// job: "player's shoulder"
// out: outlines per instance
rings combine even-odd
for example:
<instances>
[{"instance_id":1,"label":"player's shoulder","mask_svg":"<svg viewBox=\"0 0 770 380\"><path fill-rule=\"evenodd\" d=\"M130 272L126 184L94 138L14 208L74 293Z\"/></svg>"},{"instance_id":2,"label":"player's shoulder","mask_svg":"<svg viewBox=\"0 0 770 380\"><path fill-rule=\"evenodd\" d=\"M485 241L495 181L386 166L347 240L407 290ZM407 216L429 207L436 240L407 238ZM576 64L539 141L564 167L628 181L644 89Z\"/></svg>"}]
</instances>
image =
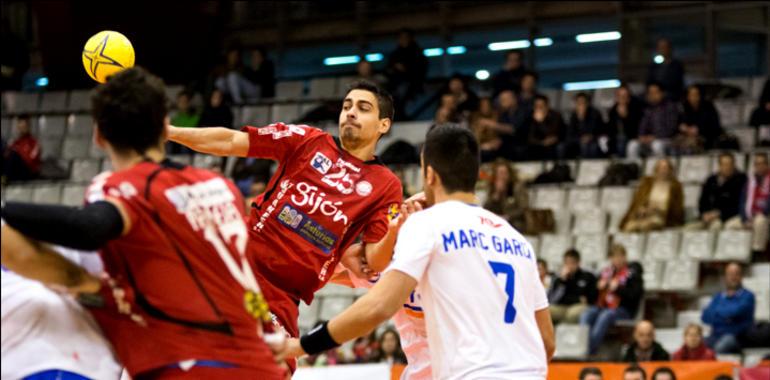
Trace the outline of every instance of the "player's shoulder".
<instances>
[{"instance_id":1,"label":"player's shoulder","mask_svg":"<svg viewBox=\"0 0 770 380\"><path fill-rule=\"evenodd\" d=\"M246 125L240 130L245 132L256 133L260 135L271 135L275 138L294 136L307 137L313 137L327 135L329 135L319 128L303 124L296 124L281 122L276 122L263 126L256 126Z\"/></svg>"}]
</instances>

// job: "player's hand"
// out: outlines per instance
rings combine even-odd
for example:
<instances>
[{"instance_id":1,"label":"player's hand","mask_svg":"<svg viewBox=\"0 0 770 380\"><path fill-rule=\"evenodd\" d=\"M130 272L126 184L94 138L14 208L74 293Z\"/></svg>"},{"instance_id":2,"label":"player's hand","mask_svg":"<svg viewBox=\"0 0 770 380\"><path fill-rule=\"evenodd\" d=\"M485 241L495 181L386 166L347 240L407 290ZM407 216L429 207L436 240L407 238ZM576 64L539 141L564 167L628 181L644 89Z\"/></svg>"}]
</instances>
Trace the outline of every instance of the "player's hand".
<instances>
[{"instance_id":1,"label":"player's hand","mask_svg":"<svg viewBox=\"0 0 770 380\"><path fill-rule=\"evenodd\" d=\"M420 192L405 200L404 202L407 206L409 213L417 212L429 207L427 203L427 199L424 192Z\"/></svg>"},{"instance_id":2,"label":"player's hand","mask_svg":"<svg viewBox=\"0 0 770 380\"><path fill-rule=\"evenodd\" d=\"M281 357L282 359L286 359L295 358L306 355L300 344L299 339L295 338L291 338L286 340L285 345L281 351L276 355Z\"/></svg>"},{"instance_id":3,"label":"player's hand","mask_svg":"<svg viewBox=\"0 0 770 380\"><path fill-rule=\"evenodd\" d=\"M341 264L350 271L352 275L361 278L370 278L375 274L367 264L364 245L360 243L357 243L350 246L343 254L340 260Z\"/></svg>"}]
</instances>

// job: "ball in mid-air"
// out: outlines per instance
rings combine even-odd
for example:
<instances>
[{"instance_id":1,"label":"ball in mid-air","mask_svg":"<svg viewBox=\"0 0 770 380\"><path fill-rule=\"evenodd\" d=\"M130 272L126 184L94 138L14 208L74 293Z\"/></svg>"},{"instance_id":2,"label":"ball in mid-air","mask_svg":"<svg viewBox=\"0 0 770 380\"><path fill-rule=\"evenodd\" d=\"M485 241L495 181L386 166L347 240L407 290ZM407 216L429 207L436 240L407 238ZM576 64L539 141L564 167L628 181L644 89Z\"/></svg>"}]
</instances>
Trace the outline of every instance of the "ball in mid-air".
<instances>
[{"instance_id":1,"label":"ball in mid-air","mask_svg":"<svg viewBox=\"0 0 770 380\"><path fill-rule=\"evenodd\" d=\"M102 83L106 82L107 78L119 71L133 66L135 61L135 53L132 44L123 34L113 31L102 31L91 37L85 44L82 54L82 59L84 67L89 76L98 82Z\"/></svg>"}]
</instances>

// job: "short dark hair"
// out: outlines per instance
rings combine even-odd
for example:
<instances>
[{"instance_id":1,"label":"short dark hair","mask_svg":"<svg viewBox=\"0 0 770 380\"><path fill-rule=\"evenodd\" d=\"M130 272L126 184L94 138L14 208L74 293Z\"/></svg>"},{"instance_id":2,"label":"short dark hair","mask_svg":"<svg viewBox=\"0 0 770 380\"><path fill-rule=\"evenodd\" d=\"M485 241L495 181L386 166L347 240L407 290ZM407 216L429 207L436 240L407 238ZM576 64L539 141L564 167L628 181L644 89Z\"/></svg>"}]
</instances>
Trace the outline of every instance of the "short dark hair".
<instances>
[{"instance_id":1,"label":"short dark hair","mask_svg":"<svg viewBox=\"0 0 770 380\"><path fill-rule=\"evenodd\" d=\"M672 380L676 380L676 375L672 369L668 367L659 367L654 371L652 375L651 380L655 380L657 375L660 374L668 374L671 378Z\"/></svg>"},{"instance_id":2,"label":"short dark hair","mask_svg":"<svg viewBox=\"0 0 770 380\"><path fill-rule=\"evenodd\" d=\"M600 369L596 367L584 367L580 372L579 376L579 380L583 380L589 375L596 375L601 377L603 375Z\"/></svg>"},{"instance_id":3,"label":"short dark hair","mask_svg":"<svg viewBox=\"0 0 770 380\"><path fill-rule=\"evenodd\" d=\"M660 82L654 81L649 81L648 83L647 81L646 87L649 91L649 88L655 86L656 88L657 86L659 90L664 91L664 87L663 86Z\"/></svg>"},{"instance_id":4,"label":"short dark hair","mask_svg":"<svg viewBox=\"0 0 770 380\"><path fill-rule=\"evenodd\" d=\"M570 249L569 249L564 253L563 258L565 258L569 257L574 259L579 262L581 260L581 256L578 250L572 248Z\"/></svg>"},{"instance_id":5,"label":"short dark hair","mask_svg":"<svg viewBox=\"0 0 770 380\"><path fill-rule=\"evenodd\" d=\"M530 76L534 78L536 82L539 81L539 75L535 72L530 70L523 72L522 78L526 76Z\"/></svg>"},{"instance_id":6,"label":"short dark hair","mask_svg":"<svg viewBox=\"0 0 770 380\"><path fill-rule=\"evenodd\" d=\"M643 379L646 379L646 371L641 367L636 364L632 364L623 371L624 375L628 373L641 373Z\"/></svg>"},{"instance_id":7,"label":"short dark hair","mask_svg":"<svg viewBox=\"0 0 770 380\"><path fill-rule=\"evenodd\" d=\"M544 101L547 104L549 104L549 100L548 96L547 96L543 94L539 93L535 95L535 101L540 100Z\"/></svg>"},{"instance_id":8,"label":"short dark hair","mask_svg":"<svg viewBox=\"0 0 770 380\"><path fill-rule=\"evenodd\" d=\"M479 145L473 133L467 128L454 124L438 124L432 126L428 131L422 153L425 167L431 166L440 177L444 188L449 193L460 191L465 192L473 192L479 175L480 159Z\"/></svg>"},{"instance_id":9,"label":"short dark hair","mask_svg":"<svg viewBox=\"0 0 770 380\"><path fill-rule=\"evenodd\" d=\"M723 151L719 153L718 159L720 160L724 157L729 157L734 163L735 161L735 157L732 152L727 151Z\"/></svg>"},{"instance_id":10,"label":"short dark hair","mask_svg":"<svg viewBox=\"0 0 770 380\"><path fill-rule=\"evenodd\" d=\"M144 154L148 149L158 144L165 129L165 119L168 113L166 94L163 81L140 67L134 67L122 71L109 77L106 83L95 88L91 94L92 114L101 135L118 151L135 151L140 154Z\"/></svg>"},{"instance_id":11,"label":"short dark hair","mask_svg":"<svg viewBox=\"0 0 770 380\"><path fill-rule=\"evenodd\" d=\"M754 159L759 158L759 157L764 158L765 161L768 162L768 154L764 152L758 152L754 153Z\"/></svg>"},{"instance_id":12,"label":"short dark hair","mask_svg":"<svg viewBox=\"0 0 770 380\"><path fill-rule=\"evenodd\" d=\"M521 58L525 57L523 51L517 49L515 50L511 50L506 53L505 56L506 60L510 55L514 55L513 54L517 55Z\"/></svg>"},{"instance_id":13,"label":"short dark hair","mask_svg":"<svg viewBox=\"0 0 770 380\"><path fill-rule=\"evenodd\" d=\"M17 122L22 120L27 122L29 124L31 117L29 114L25 113L17 116Z\"/></svg>"},{"instance_id":14,"label":"short dark hair","mask_svg":"<svg viewBox=\"0 0 770 380\"><path fill-rule=\"evenodd\" d=\"M392 122L394 119L394 112L393 99L388 91L372 82L365 80L358 80L349 84L346 95L354 90L362 90L367 91L373 94L377 100L379 111L379 118L382 119L389 118Z\"/></svg>"},{"instance_id":15,"label":"short dark hair","mask_svg":"<svg viewBox=\"0 0 770 380\"><path fill-rule=\"evenodd\" d=\"M591 100L591 96L588 93L584 92L580 91L582 92L578 92L575 96L575 99L582 98L583 98L588 102L592 101Z\"/></svg>"}]
</instances>

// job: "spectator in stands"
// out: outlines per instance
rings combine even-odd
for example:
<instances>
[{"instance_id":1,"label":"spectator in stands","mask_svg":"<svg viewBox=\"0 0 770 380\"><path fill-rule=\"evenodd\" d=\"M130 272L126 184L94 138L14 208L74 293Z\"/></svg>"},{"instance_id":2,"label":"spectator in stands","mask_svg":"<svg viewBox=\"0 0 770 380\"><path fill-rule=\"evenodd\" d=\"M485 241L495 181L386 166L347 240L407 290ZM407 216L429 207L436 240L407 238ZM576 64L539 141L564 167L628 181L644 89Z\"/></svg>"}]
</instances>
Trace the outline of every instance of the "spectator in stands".
<instances>
[{"instance_id":1,"label":"spectator in stands","mask_svg":"<svg viewBox=\"0 0 770 380\"><path fill-rule=\"evenodd\" d=\"M493 96L496 96L502 92L508 90L518 93L521 87L521 80L523 76L527 71L524 65L524 56L522 50L511 50L506 53L503 68L492 78L493 92Z\"/></svg>"},{"instance_id":2,"label":"spectator in stands","mask_svg":"<svg viewBox=\"0 0 770 380\"><path fill-rule=\"evenodd\" d=\"M214 85L225 94L230 96L231 100L236 104L242 104L247 101L251 100L258 99L260 95L260 90L257 84L252 82L246 78L240 51L238 48L230 48L226 53L226 64L225 68L219 77L215 79Z\"/></svg>"},{"instance_id":3,"label":"spectator in stands","mask_svg":"<svg viewBox=\"0 0 770 380\"><path fill-rule=\"evenodd\" d=\"M255 193L258 194L264 190L271 176L271 169L272 161L253 158L238 158L233 169L232 176L235 183L245 198Z\"/></svg>"},{"instance_id":4,"label":"spectator in stands","mask_svg":"<svg viewBox=\"0 0 770 380\"><path fill-rule=\"evenodd\" d=\"M16 125L16 139L11 142L11 144L4 149L3 160L3 175L8 182L19 181L25 181L38 178L40 174L41 160L41 150L38 142L31 132L31 124L29 115L22 115L17 118Z\"/></svg>"},{"instance_id":5,"label":"spectator in stands","mask_svg":"<svg viewBox=\"0 0 770 380\"><path fill-rule=\"evenodd\" d=\"M600 112L592 106L590 96L584 92L579 92L575 97L575 108L571 114L569 124L567 128L566 140L561 147L560 158L574 158L579 155L582 158L598 158L607 154L608 150L607 134L604 121Z\"/></svg>"},{"instance_id":6,"label":"spectator in stands","mask_svg":"<svg viewBox=\"0 0 770 380\"><path fill-rule=\"evenodd\" d=\"M537 264L539 277L543 285L546 290L550 289L551 285L552 285L553 281L554 274L548 270L548 265L546 261L542 259L538 258L537 260Z\"/></svg>"},{"instance_id":7,"label":"spectator in stands","mask_svg":"<svg viewBox=\"0 0 770 380\"><path fill-rule=\"evenodd\" d=\"M707 307L702 313L701 320L712 327L711 334L706 340L707 345L713 349L717 354L734 353L740 353L744 336L752 327L754 323L755 305L755 297L753 293L742 286L742 266L736 262L731 262L725 268L725 290L715 294Z\"/></svg>"},{"instance_id":8,"label":"spectator in stands","mask_svg":"<svg viewBox=\"0 0 770 380\"><path fill-rule=\"evenodd\" d=\"M257 97L262 98L271 98L275 96L275 68L273 62L268 58L266 50L261 46L251 51L249 66L244 69L243 75L248 82L256 87Z\"/></svg>"},{"instance_id":9,"label":"spectator in stands","mask_svg":"<svg viewBox=\"0 0 770 380\"><path fill-rule=\"evenodd\" d=\"M638 186L628 210L621 222L620 229L625 232L645 232L670 227L681 226L684 221L684 197L682 185L675 177L671 162L666 158L657 160L655 167L654 176L644 176Z\"/></svg>"},{"instance_id":10,"label":"spectator in stands","mask_svg":"<svg viewBox=\"0 0 770 380\"><path fill-rule=\"evenodd\" d=\"M640 367L636 364L632 364L624 370L623 375L623 380L646 380L646 373L644 369Z\"/></svg>"},{"instance_id":11,"label":"spectator in stands","mask_svg":"<svg viewBox=\"0 0 770 380\"><path fill-rule=\"evenodd\" d=\"M568 249L563 256L563 264L559 276L555 276L553 283L548 292L551 316L554 324L564 322L573 324L578 323L583 312L591 305L595 304L598 295L596 277L588 271L584 271L580 266L580 253L574 249Z\"/></svg>"},{"instance_id":12,"label":"spectator in stands","mask_svg":"<svg viewBox=\"0 0 770 380\"><path fill-rule=\"evenodd\" d=\"M615 153L623 157L626 157L626 147L629 141L634 140L638 138L639 126L644 110L644 103L632 94L628 85L624 83L616 91L616 98L615 103L609 111L608 132L610 136L610 143Z\"/></svg>"},{"instance_id":13,"label":"spectator in stands","mask_svg":"<svg viewBox=\"0 0 770 380\"><path fill-rule=\"evenodd\" d=\"M479 107L479 98L474 92L467 87L466 79L461 75L455 74L449 80L446 88L443 93L445 95L449 94L454 97L455 111L461 118L467 120L470 114Z\"/></svg>"},{"instance_id":14,"label":"spectator in stands","mask_svg":"<svg viewBox=\"0 0 770 380\"><path fill-rule=\"evenodd\" d=\"M723 132L717 111L712 103L702 98L701 91L698 86L692 85L687 88L687 96L683 104L683 111L680 118L679 133L674 140L673 144L673 151L677 154L695 154L700 153L705 149L709 149L713 148L718 138Z\"/></svg>"},{"instance_id":15,"label":"spectator in stands","mask_svg":"<svg viewBox=\"0 0 770 380\"><path fill-rule=\"evenodd\" d=\"M534 107L535 100L538 93L537 91L538 75L534 72L530 71L526 71L521 79L521 87L518 96L518 100L519 106L526 110L532 110Z\"/></svg>"},{"instance_id":16,"label":"spectator in stands","mask_svg":"<svg viewBox=\"0 0 770 380\"><path fill-rule=\"evenodd\" d=\"M760 152L753 155L754 172L749 176L745 187L741 195L739 204L740 216L736 216L726 221L725 227L731 229L747 228L753 230L752 239L752 251L762 251L766 249L768 244L768 236L770 228L770 168L768 165L768 154Z\"/></svg>"},{"instance_id":17,"label":"spectator in stands","mask_svg":"<svg viewBox=\"0 0 770 380\"><path fill-rule=\"evenodd\" d=\"M703 185L699 200L700 221L693 223L690 227L718 230L723 227L724 222L740 214L740 197L746 182L746 176L737 170L733 153L724 152L719 155L719 167L717 173L710 176Z\"/></svg>"},{"instance_id":18,"label":"spectator in stands","mask_svg":"<svg viewBox=\"0 0 770 380\"><path fill-rule=\"evenodd\" d=\"M563 139L565 132L565 128L563 120L559 113L550 109L548 96L538 94L535 98L534 109L528 121L530 158L538 160L549 159L557 159L558 145Z\"/></svg>"},{"instance_id":19,"label":"spectator in stands","mask_svg":"<svg viewBox=\"0 0 770 380\"><path fill-rule=\"evenodd\" d=\"M527 189L524 182L520 179L516 170L511 163L502 159L497 159L492 166L492 174L490 179L484 208L504 218L514 227L520 231L526 231L526 223L525 212L529 207L529 198Z\"/></svg>"},{"instance_id":20,"label":"spectator in stands","mask_svg":"<svg viewBox=\"0 0 770 380\"><path fill-rule=\"evenodd\" d=\"M384 362L390 365L399 364L408 364L404 353L401 347L400 339L398 334L393 328L388 328L380 335L379 342L379 346L372 359L373 362L381 363Z\"/></svg>"},{"instance_id":21,"label":"spectator in stands","mask_svg":"<svg viewBox=\"0 0 770 380\"><path fill-rule=\"evenodd\" d=\"M478 109L471 113L469 120L469 124L479 143L479 147L481 151L481 158L482 162L487 162L491 161L499 156L502 145L502 139L500 135L512 133L510 127L498 123L498 116L497 112L493 106L492 101L489 97L484 97L479 100Z\"/></svg>"},{"instance_id":22,"label":"spectator in stands","mask_svg":"<svg viewBox=\"0 0 770 380\"><path fill-rule=\"evenodd\" d=\"M647 83L654 82L660 83L668 98L674 101L678 101L681 97L682 91L684 87L684 75L685 71L682 62L672 56L672 43L666 38L659 38L656 44L656 55L648 67Z\"/></svg>"},{"instance_id":23,"label":"spectator in stands","mask_svg":"<svg viewBox=\"0 0 770 380\"><path fill-rule=\"evenodd\" d=\"M675 361L712 361L716 359L714 352L705 344L703 337L703 331L701 326L692 322L684 329L684 343L680 349L674 353L672 359Z\"/></svg>"},{"instance_id":24,"label":"spectator in stands","mask_svg":"<svg viewBox=\"0 0 770 380\"><path fill-rule=\"evenodd\" d=\"M638 138L630 141L627 148L627 152L629 157L637 159L643 156L645 157L651 154L657 156L664 156L671 143L671 139L675 136L678 130L678 110L675 103L665 98L660 84L656 83L651 83L647 85L647 98L648 106L644 111L639 128L639 134Z\"/></svg>"},{"instance_id":25,"label":"spectator in stands","mask_svg":"<svg viewBox=\"0 0 770 380\"><path fill-rule=\"evenodd\" d=\"M676 380L676 376L674 372L671 368L667 367L659 367L654 371L652 375L651 380Z\"/></svg>"},{"instance_id":26,"label":"spectator in stands","mask_svg":"<svg viewBox=\"0 0 770 380\"><path fill-rule=\"evenodd\" d=\"M670 358L669 354L655 339L655 327L650 321L644 320L636 324L633 334L633 342L623 347L621 359L624 362L636 363L650 361L668 361Z\"/></svg>"},{"instance_id":27,"label":"spectator in stands","mask_svg":"<svg viewBox=\"0 0 770 380\"><path fill-rule=\"evenodd\" d=\"M378 85L382 85L386 81L384 77L380 74L376 74L371 63L365 59L361 59L356 66L356 76L355 80L364 80L369 81Z\"/></svg>"},{"instance_id":28,"label":"spectator in stands","mask_svg":"<svg viewBox=\"0 0 770 380\"><path fill-rule=\"evenodd\" d=\"M405 115L405 106L410 101L421 91L427 73L428 65L427 59L424 55L422 49L415 40L413 31L408 29L404 29L399 32L398 39L398 45L395 50L389 54L385 73L388 80L388 88L394 99L396 107L396 114Z\"/></svg>"},{"instance_id":29,"label":"spectator in stands","mask_svg":"<svg viewBox=\"0 0 770 380\"><path fill-rule=\"evenodd\" d=\"M371 362L376 352L380 350L379 341L376 335L376 329L367 336L360 337L355 340L352 349L353 358L352 363L366 363Z\"/></svg>"},{"instance_id":30,"label":"spectator in stands","mask_svg":"<svg viewBox=\"0 0 770 380\"><path fill-rule=\"evenodd\" d=\"M436 124L447 123L459 123L462 121L460 116L457 110L456 103L456 99L454 95L450 93L446 93L441 96L439 106L436 112L434 120Z\"/></svg>"},{"instance_id":31,"label":"spectator in stands","mask_svg":"<svg viewBox=\"0 0 770 380\"><path fill-rule=\"evenodd\" d=\"M628 263L626 251L622 245L613 244L610 250L610 265L602 270L597 284L598 300L596 304L588 308L580 317L580 324L590 326L589 343L589 353L595 354L603 340L608 328L612 326L617 320L634 318L637 313L643 293L642 267L637 263Z\"/></svg>"},{"instance_id":32,"label":"spectator in stands","mask_svg":"<svg viewBox=\"0 0 770 380\"><path fill-rule=\"evenodd\" d=\"M504 158L511 160L517 160L523 158L526 147L526 138L528 135L526 128L527 119L529 114L525 108L521 107L516 96L513 91L505 90L500 93L497 98L498 108L498 123L506 127L507 132L501 134L502 144L501 151Z\"/></svg>"},{"instance_id":33,"label":"spectator in stands","mask_svg":"<svg viewBox=\"0 0 770 380\"><path fill-rule=\"evenodd\" d=\"M595 367L584 367L580 372L579 376L579 380L602 380L603 376L602 372L599 368Z\"/></svg>"},{"instance_id":34,"label":"spectator in stands","mask_svg":"<svg viewBox=\"0 0 770 380\"><path fill-rule=\"evenodd\" d=\"M765 80L765 81L759 100L759 104L752 112L750 119L750 125L758 129L758 135L759 145L764 146L770 146L770 80Z\"/></svg>"},{"instance_id":35,"label":"spectator in stands","mask_svg":"<svg viewBox=\"0 0 770 380\"><path fill-rule=\"evenodd\" d=\"M231 108L225 105L223 93L220 90L216 89L210 95L208 104L204 108L204 110L199 119L199 126L205 127L218 126L229 128L233 128L233 114Z\"/></svg>"},{"instance_id":36,"label":"spectator in stands","mask_svg":"<svg viewBox=\"0 0 770 380\"><path fill-rule=\"evenodd\" d=\"M171 124L178 127L197 127L199 124L200 116L191 104L192 94L184 90L177 93L176 106L176 110L171 118Z\"/></svg>"}]
</instances>

